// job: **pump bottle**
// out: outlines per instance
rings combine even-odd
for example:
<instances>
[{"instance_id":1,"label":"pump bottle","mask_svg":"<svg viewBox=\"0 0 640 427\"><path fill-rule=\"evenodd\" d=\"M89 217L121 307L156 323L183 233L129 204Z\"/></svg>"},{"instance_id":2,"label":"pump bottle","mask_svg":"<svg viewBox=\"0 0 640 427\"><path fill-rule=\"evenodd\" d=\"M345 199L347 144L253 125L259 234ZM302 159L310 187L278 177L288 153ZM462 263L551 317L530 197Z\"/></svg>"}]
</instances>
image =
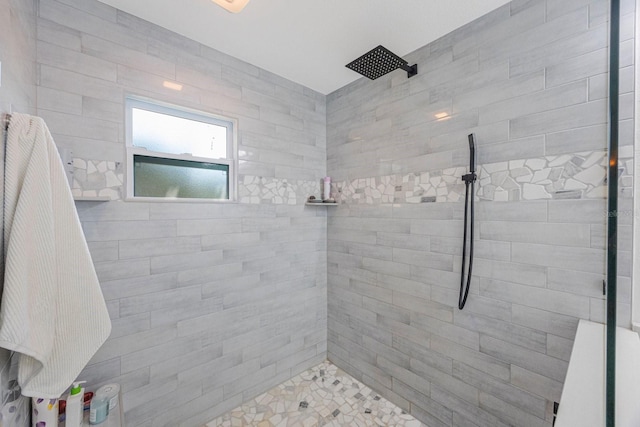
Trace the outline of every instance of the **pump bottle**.
<instances>
[{"instance_id":1,"label":"pump bottle","mask_svg":"<svg viewBox=\"0 0 640 427\"><path fill-rule=\"evenodd\" d=\"M87 381L78 381L74 382L67 399L66 404L66 411L65 427L82 427L83 423L84 389L81 385Z\"/></svg>"}]
</instances>

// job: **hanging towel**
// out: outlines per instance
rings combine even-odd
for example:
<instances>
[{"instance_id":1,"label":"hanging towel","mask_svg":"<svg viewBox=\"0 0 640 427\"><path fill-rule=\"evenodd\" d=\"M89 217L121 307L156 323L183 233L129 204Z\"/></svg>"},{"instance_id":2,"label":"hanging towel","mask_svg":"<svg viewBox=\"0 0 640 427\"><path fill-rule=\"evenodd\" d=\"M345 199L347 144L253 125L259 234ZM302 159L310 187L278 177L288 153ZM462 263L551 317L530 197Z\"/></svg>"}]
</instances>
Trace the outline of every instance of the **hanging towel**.
<instances>
[{"instance_id":1,"label":"hanging towel","mask_svg":"<svg viewBox=\"0 0 640 427\"><path fill-rule=\"evenodd\" d=\"M5 173L4 240L5 244L5 277L0 306L0 346L19 353L18 381L24 395L45 398L58 398L70 385L110 334L111 325L106 306L78 217L59 154L44 121L40 118L13 113L7 139Z\"/></svg>"}]
</instances>

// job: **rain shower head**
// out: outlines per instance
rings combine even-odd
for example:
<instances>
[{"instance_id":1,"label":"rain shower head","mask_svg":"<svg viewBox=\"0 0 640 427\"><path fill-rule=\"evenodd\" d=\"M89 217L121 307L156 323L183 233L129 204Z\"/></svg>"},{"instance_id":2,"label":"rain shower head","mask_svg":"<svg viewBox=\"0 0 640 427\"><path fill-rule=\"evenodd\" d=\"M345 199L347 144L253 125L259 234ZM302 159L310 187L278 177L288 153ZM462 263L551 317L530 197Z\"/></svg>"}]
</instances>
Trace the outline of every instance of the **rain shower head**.
<instances>
[{"instance_id":1,"label":"rain shower head","mask_svg":"<svg viewBox=\"0 0 640 427\"><path fill-rule=\"evenodd\" d=\"M355 71L372 80L374 80L386 74L399 68L407 71L409 78L417 74L417 63L410 67L407 62L381 45L378 46L345 66Z\"/></svg>"}]
</instances>

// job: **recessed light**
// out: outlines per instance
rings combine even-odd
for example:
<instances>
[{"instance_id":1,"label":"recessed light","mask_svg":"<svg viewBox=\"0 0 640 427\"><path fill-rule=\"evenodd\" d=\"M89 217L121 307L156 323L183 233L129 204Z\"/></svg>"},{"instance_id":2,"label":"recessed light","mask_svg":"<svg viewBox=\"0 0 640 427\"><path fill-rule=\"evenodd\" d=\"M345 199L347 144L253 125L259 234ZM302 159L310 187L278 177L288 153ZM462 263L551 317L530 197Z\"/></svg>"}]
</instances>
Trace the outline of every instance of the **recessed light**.
<instances>
[{"instance_id":1,"label":"recessed light","mask_svg":"<svg viewBox=\"0 0 640 427\"><path fill-rule=\"evenodd\" d=\"M178 83L168 81L164 81L163 84L164 87L170 89L178 91L181 91L183 87L183 85Z\"/></svg>"},{"instance_id":2,"label":"recessed light","mask_svg":"<svg viewBox=\"0 0 640 427\"><path fill-rule=\"evenodd\" d=\"M243 10L246 5L250 0L211 0L226 10L233 13L237 13Z\"/></svg>"}]
</instances>

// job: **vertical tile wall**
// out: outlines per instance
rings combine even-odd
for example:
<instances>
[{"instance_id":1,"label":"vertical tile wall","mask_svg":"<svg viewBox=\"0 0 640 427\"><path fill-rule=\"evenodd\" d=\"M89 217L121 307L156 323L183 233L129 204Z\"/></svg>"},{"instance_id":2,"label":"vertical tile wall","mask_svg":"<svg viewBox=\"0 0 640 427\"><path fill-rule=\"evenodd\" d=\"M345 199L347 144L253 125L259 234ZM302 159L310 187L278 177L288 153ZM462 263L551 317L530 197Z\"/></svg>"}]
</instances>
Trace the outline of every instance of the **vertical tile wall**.
<instances>
[{"instance_id":1,"label":"vertical tile wall","mask_svg":"<svg viewBox=\"0 0 640 427\"><path fill-rule=\"evenodd\" d=\"M326 97L272 74L93 0L40 0L37 20L38 114L46 120L58 145L73 150L79 170L88 169L80 184L85 190L98 192L111 185L107 176L92 175L89 164L104 162L118 173L124 154L123 96L130 93L237 118L239 122L239 178L251 193L256 182L297 188L284 199L258 191L247 203L217 204L195 203L80 202L76 203L113 322L112 335L81 375L91 390L104 383L117 382L123 387L126 426L198 426L326 358L326 209L305 207L303 189L317 188L326 171ZM164 79L184 85L180 93L162 87Z\"/></svg>"},{"instance_id":2,"label":"vertical tile wall","mask_svg":"<svg viewBox=\"0 0 640 427\"><path fill-rule=\"evenodd\" d=\"M606 149L606 109L608 2L601 0L516 0L414 52L406 59L418 63L419 75L408 79L401 70L375 81L362 79L327 96L328 174L340 183L333 190L345 202L328 215L329 359L430 426L551 426L553 402L559 400L578 319L604 320L603 282L605 267L605 194L584 189L605 185L601 152ZM467 134L474 132L477 138L479 164L485 167L478 194L474 272L468 304L462 312L457 309L461 255L463 206L458 188L445 181L462 173L455 168L468 166ZM621 165L630 175L633 138L634 1L622 1L621 84ZM632 199L629 185L620 192L619 323L629 328ZM575 167L594 167L584 174ZM584 183L570 181L575 173Z\"/></svg>"},{"instance_id":3,"label":"vertical tile wall","mask_svg":"<svg viewBox=\"0 0 640 427\"><path fill-rule=\"evenodd\" d=\"M36 0L23 1L19 0L0 0L0 56L1 70L0 93L0 116L11 111L34 113L36 109L36 90L35 86L36 76ZM14 400L18 394L10 392L9 381L17 379L16 365L8 352L4 349L0 349L0 412L5 425L25 426L29 425L29 400L25 398ZM0 156L4 158L4 141L5 135L4 122L0 126ZM0 161L0 197L3 197L3 190L4 164ZM4 261L4 255L0 259L0 264ZM0 271L4 270L0 265Z\"/></svg>"}]
</instances>

